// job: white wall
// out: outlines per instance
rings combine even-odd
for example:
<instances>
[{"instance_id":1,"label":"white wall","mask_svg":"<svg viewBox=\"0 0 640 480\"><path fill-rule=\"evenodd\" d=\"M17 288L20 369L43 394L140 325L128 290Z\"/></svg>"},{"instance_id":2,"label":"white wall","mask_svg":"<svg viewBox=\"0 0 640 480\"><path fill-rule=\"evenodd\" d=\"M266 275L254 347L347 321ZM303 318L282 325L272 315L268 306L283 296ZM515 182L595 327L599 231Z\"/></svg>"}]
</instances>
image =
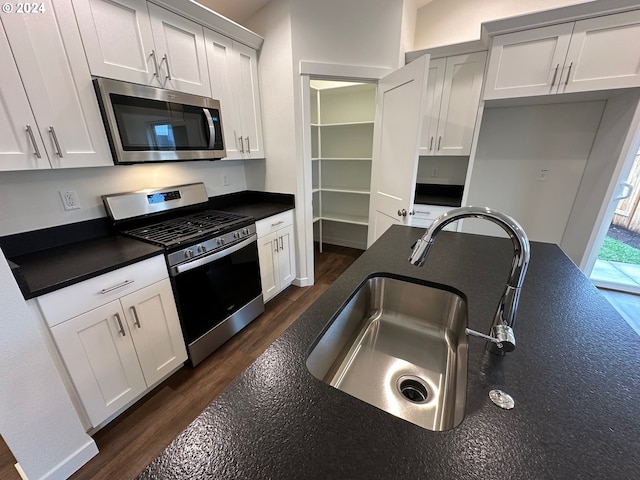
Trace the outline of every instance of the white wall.
<instances>
[{"instance_id":1,"label":"white wall","mask_svg":"<svg viewBox=\"0 0 640 480\"><path fill-rule=\"evenodd\" d=\"M0 345L0 432L28 478L34 480L42 478L59 479L66 478L98 452L95 443L85 432L49 354L37 320L33 318L17 286L4 257L0 251L0 303L2 307Z\"/></svg>"},{"instance_id":2,"label":"white wall","mask_svg":"<svg viewBox=\"0 0 640 480\"><path fill-rule=\"evenodd\" d=\"M576 198L598 129L605 105L605 101L593 101L559 104L496 108L485 108L481 125L468 195L465 204L490 207L511 215L521 224L531 240L561 243ZM488 235L503 234L502 230L489 222L480 220L464 220L463 231ZM541 170L546 170L547 180L540 181Z\"/></svg>"},{"instance_id":3,"label":"white wall","mask_svg":"<svg viewBox=\"0 0 640 480\"><path fill-rule=\"evenodd\" d=\"M419 9L417 14L415 38L413 50L418 50L476 40L480 39L480 27L481 23L494 20L586 2L574 0L434 0Z\"/></svg>"},{"instance_id":4,"label":"white wall","mask_svg":"<svg viewBox=\"0 0 640 480\"><path fill-rule=\"evenodd\" d=\"M420 156L418 162L417 179L417 183L445 184L456 185L465 185L469 156ZM437 177L432 176L434 167L437 171Z\"/></svg>"},{"instance_id":5,"label":"white wall","mask_svg":"<svg viewBox=\"0 0 640 480\"><path fill-rule=\"evenodd\" d=\"M105 167L78 169L63 169L13 172L0 172L0 236L58 225L72 223L106 216L100 195L129 191L152 187L160 187L200 181L205 182L209 195L213 196L247 189L243 161L217 161L215 162L197 162ZM77 192L81 209L69 211L63 210L58 190L73 190ZM229 186L223 186L222 177L223 173L229 178Z\"/></svg>"}]
</instances>

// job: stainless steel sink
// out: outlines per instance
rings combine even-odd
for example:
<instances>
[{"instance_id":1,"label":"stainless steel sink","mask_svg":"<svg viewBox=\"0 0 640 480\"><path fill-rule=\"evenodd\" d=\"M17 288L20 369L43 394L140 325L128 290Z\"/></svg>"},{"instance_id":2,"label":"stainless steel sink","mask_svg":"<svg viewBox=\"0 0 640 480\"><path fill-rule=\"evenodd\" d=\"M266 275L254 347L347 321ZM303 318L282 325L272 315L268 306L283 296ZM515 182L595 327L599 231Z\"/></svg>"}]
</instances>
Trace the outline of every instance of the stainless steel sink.
<instances>
[{"instance_id":1,"label":"stainless steel sink","mask_svg":"<svg viewBox=\"0 0 640 480\"><path fill-rule=\"evenodd\" d=\"M315 377L336 388L385 411L429 430L442 431L456 427L463 420L466 396L467 360L468 345L465 330L468 322L466 301L459 295L451 291L388 277L376 276L369 279L359 287L350 300L336 316L307 358L307 368Z\"/></svg>"}]
</instances>

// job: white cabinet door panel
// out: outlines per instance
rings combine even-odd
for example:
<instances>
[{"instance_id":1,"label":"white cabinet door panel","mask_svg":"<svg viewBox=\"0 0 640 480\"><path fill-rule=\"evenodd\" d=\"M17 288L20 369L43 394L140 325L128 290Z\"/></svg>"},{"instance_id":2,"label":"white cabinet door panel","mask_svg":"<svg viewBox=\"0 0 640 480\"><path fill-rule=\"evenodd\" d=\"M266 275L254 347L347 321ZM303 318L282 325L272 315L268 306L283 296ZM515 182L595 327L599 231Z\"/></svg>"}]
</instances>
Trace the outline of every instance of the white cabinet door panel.
<instances>
[{"instance_id":1,"label":"white cabinet door panel","mask_svg":"<svg viewBox=\"0 0 640 480\"><path fill-rule=\"evenodd\" d=\"M560 92L569 92L634 87L640 86L640 47L640 14L640 10L621 14L594 18L576 22L566 58L565 67L566 72L560 85Z\"/></svg>"},{"instance_id":2,"label":"white cabinet door panel","mask_svg":"<svg viewBox=\"0 0 640 480\"><path fill-rule=\"evenodd\" d=\"M57 325L51 331L75 387L81 399L92 425L96 426L135 398L147 388L141 371L129 331L125 323L124 314L118 301L113 301L96 309Z\"/></svg>"},{"instance_id":3,"label":"white cabinet door panel","mask_svg":"<svg viewBox=\"0 0 640 480\"><path fill-rule=\"evenodd\" d=\"M158 55L159 74L164 87L170 89L202 96L210 97L211 93L206 55L203 27L187 19L152 4L148 5L153 36Z\"/></svg>"},{"instance_id":4,"label":"white cabinet door panel","mask_svg":"<svg viewBox=\"0 0 640 480\"><path fill-rule=\"evenodd\" d=\"M292 225L279 230L277 240L279 244L278 261L278 274L282 288L291 284L295 276L295 255L293 237L294 239L294 233Z\"/></svg>"},{"instance_id":5,"label":"white cabinet door panel","mask_svg":"<svg viewBox=\"0 0 640 480\"><path fill-rule=\"evenodd\" d=\"M74 7L91 72L93 75L155 86L160 86L152 54L154 46L146 0L127 0L126 2L118 0L73 0Z\"/></svg>"},{"instance_id":6,"label":"white cabinet door panel","mask_svg":"<svg viewBox=\"0 0 640 480\"><path fill-rule=\"evenodd\" d=\"M272 298L277 293L279 285L278 282L278 254L277 233L273 233L258 239L258 248L262 287L263 299L265 302Z\"/></svg>"},{"instance_id":7,"label":"white cabinet door panel","mask_svg":"<svg viewBox=\"0 0 640 480\"><path fill-rule=\"evenodd\" d=\"M487 73L486 85L484 91L484 99L508 98L556 93L562 74L562 70L574 23L568 23L496 36L493 40Z\"/></svg>"},{"instance_id":8,"label":"white cabinet door panel","mask_svg":"<svg viewBox=\"0 0 640 480\"><path fill-rule=\"evenodd\" d=\"M473 134L482 84L486 55L485 51L475 53L447 58L445 75L438 123L437 142L435 147L437 155L470 155Z\"/></svg>"},{"instance_id":9,"label":"white cabinet door panel","mask_svg":"<svg viewBox=\"0 0 640 480\"><path fill-rule=\"evenodd\" d=\"M0 170L16 170L50 168L47 153L41 138L17 69L4 31L0 29L0 79ZM31 128L32 137L28 134L27 125Z\"/></svg>"},{"instance_id":10,"label":"white cabinet door panel","mask_svg":"<svg viewBox=\"0 0 640 480\"><path fill-rule=\"evenodd\" d=\"M430 61L429 66L426 91L426 106L422 129L421 140L420 155L432 155L437 145L436 141L437 139L438 119L441 106L442 94L446 64L446 58L441 58Z\"/></svg>"},{"instance_id":11,"label":"white cabinet door panel","mask_svg":"<svg viewBox=\"0 0 640 480\"><path fill-rule=\"evenodd\" d=\"M186 361L187 356L169 279L162 281L121 298L122 306L124 310L128 325L147 385L152 386L180 366Z\"/></svg>"},{"instance_id":12,"label":"white cabinet door panel","mask_svg":"<svg viewBox=\"0 0 640 480\"><path fill-rule=\"evenodd\" d=\"M234 49L237 53L237 57L238 65L237 69L238 75L237 81L239 86L238 105L242 127L245 153L248 158L264 158L264 152L262 130L261 108L259 90L257 66L257 54L255 50L238 43L234 42Z\"/></svg>"},{"instance_id":13,"label":"white cabinet door panel","mask_svg":"<svg viewBox=\"0 0 640 480\"><path fill-rule=\"evenodd\" d=\"M234 91L235 74L234 74L236 54L233 49L233 40L205 28L205 38L211 85L211 97L220 101L224 140L227 154L225 158L230 160L243 158L240 148L239 138L241 133Z\"/></svg>"},{"instance_id":14,"label":"white cabinet door panel","mask_svg":"<svg viewBox=\"0 0 640 480\"><path fill-rule=\"evenodd\" d=\"M113 164L84 52L71 5L68 0L53 1L43 1L45 13L24 15L2 13L1 17L28 97L53 167L107 166Z\"/></svg>"}]
</instances>

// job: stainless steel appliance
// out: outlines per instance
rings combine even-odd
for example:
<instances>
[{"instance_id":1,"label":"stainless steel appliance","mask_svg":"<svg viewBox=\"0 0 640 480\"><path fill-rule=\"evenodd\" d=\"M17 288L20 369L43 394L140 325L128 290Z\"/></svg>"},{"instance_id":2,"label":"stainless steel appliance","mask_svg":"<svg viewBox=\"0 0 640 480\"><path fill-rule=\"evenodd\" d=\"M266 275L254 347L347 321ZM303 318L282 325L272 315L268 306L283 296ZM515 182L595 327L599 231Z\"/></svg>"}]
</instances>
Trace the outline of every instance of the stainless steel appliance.
<instances>
[{"instance_id":1,"label":"stainless steel appliance","mask_svg":"<svg viewBox=\"0 0 640 480\"><path fill-rule=\"evenodd\" d=\"M203 183L185 185L102 196L104 204L116 228L121 234L164 247L174 293L191 364L195 366L264 311L259 265L255 223L253 218L207 209L208 196Z\"/></svg>"},{"instance_id":2,"label":"stainless steel appliance","mask_svg":"<svg viewBox=\"0 0 640 480\"><path fill-rule=\"evenodd\" d=\"M172 161L209 160L219 159L227 156L223 138L220 105L219 101L209 98L103 78L95 78L94 83L107 135L115 163L120 164Z\"/></svg>"}]
</instances>

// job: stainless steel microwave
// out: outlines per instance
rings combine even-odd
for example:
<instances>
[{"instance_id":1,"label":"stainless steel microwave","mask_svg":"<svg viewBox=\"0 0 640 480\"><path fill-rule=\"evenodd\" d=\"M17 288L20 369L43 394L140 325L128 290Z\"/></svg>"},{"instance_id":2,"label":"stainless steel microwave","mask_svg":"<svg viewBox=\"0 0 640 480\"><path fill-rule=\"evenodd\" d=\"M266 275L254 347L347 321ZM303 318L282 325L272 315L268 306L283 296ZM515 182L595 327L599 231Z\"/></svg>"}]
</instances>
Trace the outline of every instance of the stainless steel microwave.
<instances>
[{"instance_id":1,"label":"stainless steel microwave","mask_svg":"<svg viewBox=\"0 0 640 480\"><path fill-rule=\"evenodd\" d=\"M173 161L214 160L223 158L226 154L222 130L222 121L219 101L209 98L103 78L95 78L94 83L105 127L115 164L126 164Z\"/></svg>"}]
</instances>

